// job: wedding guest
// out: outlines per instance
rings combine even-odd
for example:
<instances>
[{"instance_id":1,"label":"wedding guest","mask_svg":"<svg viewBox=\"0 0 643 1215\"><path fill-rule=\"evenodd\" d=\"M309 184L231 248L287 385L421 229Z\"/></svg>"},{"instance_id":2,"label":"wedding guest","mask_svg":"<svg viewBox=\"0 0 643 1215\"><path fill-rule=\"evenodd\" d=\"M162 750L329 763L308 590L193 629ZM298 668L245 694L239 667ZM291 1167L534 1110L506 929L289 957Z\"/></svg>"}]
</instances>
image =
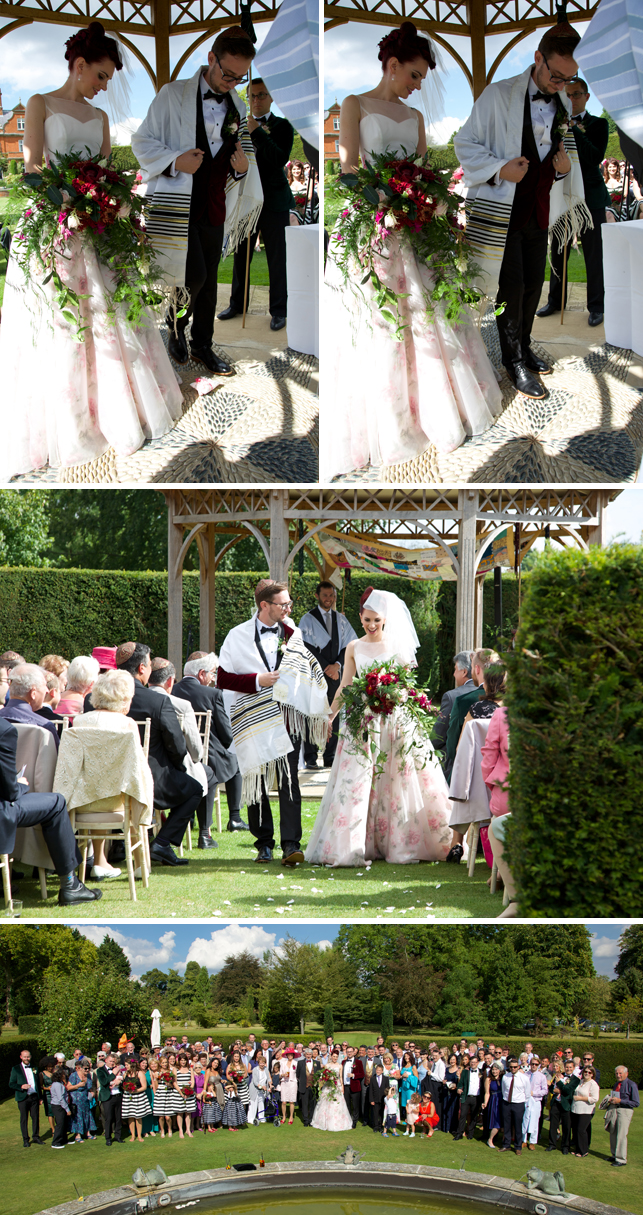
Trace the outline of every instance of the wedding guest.
<instances>
[{"instance_id":1,"label":"wedding guest","mask_svg":"<svg viewBox=\"0 0 643 1215\"><path fill-rule=\"evenodd\" d=\"M304 1126L310 1126L314 1111L315 1101L314 1076L320 1071L320 1066L313 1058L313 1051L309 1046L304 1052L304 1057L296 1062L296 1072L299 1101ZM358 1097L361 1097L361 1083Z\"/></svg>"},{"instance_id":2,"label":"wedding guest","mask_svg":"<svg viewBox=\"0 0 643 1215\"><path fill-rule=\"evenodd\" d=\"M562 1077L554 1079L552 1087L552 1100L550 1108L550 1124L549 1141L547 1151L555 1150L559 1125L561 1129L561 1148L563 1156L569 1154L571 1133L571 1110L574 1093L580 1082L578 1077L574 1075L574 1067L573 1058L566 1058L564 1065L564 1071Z\"/></svg>"},{"instance_id":3,"label":"wedding guest","mask_svg":"<svg viewBox=\"0 0 643 1215\"><path fill-rule=\"evenodd\" d=\"M548 1094L548 1083L540 1068L540 1061L537 1055L532 1054L527 1073L530 1081L530 1096L527 1100L523 1124L523 1139L529 1150L535 1150L538 1143L542 1107L542 1103Z\"/></svg>"},{"instance_id":4,"label":"wedding guest","mask_svg":"<svg viewBox=\"0 0 643 1215\"><path fill-rule=\"evenodd\" d=\"M460 1098L460 1116L454 1140L461 1140L465 1135L469 1139L473 1139L479 1110L482 1100L482 1087L480 1074L478 1068L478 1060L476 1055L470 1057L468 1065L463 1067L457 1087L457 1091ZM462 1059L466 1059L466 1054Z\"/></svg>"},{"instance_id":5,"label":"wedding guest","mask_svg":"<svg viewBox=\"0 0 643 1215\"><path fill-rule=\"evenodd\" d=\"M502 1098L501 1088L502 1070L498 1063L493 1062L486 1072L484 1083L484 1096L481 1108L484 1113L484 1128L487 1145L495 1148L494 1140L498 1131L502 1129L502 1112L501 1108Z\"/></svg>"},{"instance_id":6,"label":"wedding guest","mask_svg":"<svg viewBox=\"0 0 643 1215\"><path fill-rule=\"evenodd\" d=\"M225 1101L225 1094L223 1077L218 1064L215 1068L213 1065L208 1073L203 1095L203 1107L202 1120L204 1132L213 1133L221 1126Z\"/></svg>"},{"instance_id":7,"label":"wedding guest","mask_svg":"<svg viewBox=\"0 0 643 1215\"><path fill-rule=\"evenodd\" d=\"M197 847L202 850L214 848L218 846L210 834L213 807L218 783L213 770L207 763L203 763L203 745L197 725L194 710L188 701L172 695L176 672L174 666L165 658L158 656L152 660L152 668L148 683L150 689L168 698L177 716L188 749L183 762L184 770L200 784L203 795L196 811L199 828Z\"/></svg>"},{"instance_id":8,"label":"wedding guest","mask_svg":"<svg viewBox=\"0 0 643 1215\"><path fill-rule=\"evenodd\" d=\"M503 1125L504 1129L503 1144L499 1151L511 1151L512 1131L514 1138L515 1151L517 1155L522 1153L523 1134L522 1130L524 1118L525 1108L531 1094L530 1080L520 1068L519 1062L514 1056L510 1056L507 1061L507 1070L502 1078L501 1085Z\"/></svg>"},{"instance_id":9,"label":"wedding guest","mask_svg":"<svg viewBox=\"0 0 643 1215\"><path fill-rule=\"evenodd\" d=\"M89 1060L81 1057L78 1061L74 1070L69 1074L67 1089L68 1094L73 1093L72 1101L72 1112L70 1130L75 1137L75 1143L82 1142L85 1134L92 1140L96 1138L95 1132L97 1128L90 1102L93 1093L92 1080L90 1076Z\"/></svg>"},{"instance_id":10,"label":"wedding guest","mask_svg":"<svg viewBox=\"0 0 643 1215\"><path fill-rule=\"evenodd\" d=\"M615 1068L616 1083L609 1097L610 1105L606 1114L606 1123L609 1127L612 1166L623 1167L627 1164L627 1142L629 1129L634 1109L639 1108L640 1104L639 1092L636 1083L630 1079L627 1067L620 1065Z\"/></svg>"},{"instance_id":11,"label":"wedding guest","mask_svg":"<svg viewBox=\"0 0 643 1215\"><path fill-rule=\"evenodd\" d=\"M404 1133L404 1137L415 1137L415 1126L418 1119L421 1103L421 1098L420 1093L416 1092L411 1094L407 1103L406 1112L406 1129Z\"/></svg>"},{"instance_id":12,"label":"wedding guest","mask_svg":"<svg viewBox=\"0 0 643 1215\"><path fill-rule=\"evenodd\" d=\"M400 1094L400 1108L402 1120L404 1120L407 1101L411 1093L420 1090L420 1083L418 1079L417 1070L412 1054L408 1051L404 1051L400 1072L401 1079Z\"/></svg>"},{"instance_id":13,"label":"wedding guest","mask_svg":"<svg viewBox=\"0 0 643 1215\"><path fill-rule=\"evenodd\" d=\"M280 1067L281 1082L280 1087L280 1097L282 1105L282 1121L286 1122L287 1105L290 1104L290 1113L289 1124L293 1124L294 1116L294 1106L297 1099L298 1086L294 1047L290 1047L283 1052Z\"/></svg>"},{"instance_id":14,"label":"wedding guest","mask_svg":"<svg viewBox=\"0 0 643 1215\"><path fill-rule=\"evenodd\" d=\"M58 676L51 672L45 672L45 678L47 689L43 703L40 709L36 711L38 716L50 721L63 721L63 716L55 711L60 701L62 693ZM0 685L0 704L4 701L1 684Z\"/></svg>"},{"instance_id":15,"label":"wedding guest","mask_svg":"<svg viewBox=\"0 0 643 1215\"><path fill-rule=\"evenodd\" d=\"M51 1084L53 1079L53 1071L56 1065L56 1060L52 1057L41 1060L40 1067L38 1074L38 1086L41 1092L45 1115L47 1116L52 1135L55 1129L55 1125L53 1115L51 1110L50 1093Z\"/></svg>"},{"instance_id":16,"label":"wedding guest","mask_svg":"<svg viewBox=\"0 0 643 1215\"><path fill-rule=\"evenodd\" d=\"M267 1061L260 1050L255 1057L255 1064L252 1068L249 1086L249 1092L250 1100L248 1108L248 1124L265 1123L265 1102L271 1088L270 1072Z\"/></svg>"},{"instance_id":17,"label":"wedding guest","mask_svg":"<svg viewBox=\"0 0 643 1215\"><path fill-rule=\"evenodd\" d=\"M231 1131L235 1131L240 1127L245 1126L247 1121L245 1108L238 1096L237 1091L237 1087L233 1080L226 1078L224 1082L225 1102L222 1118L222 1125L227 1127Z\"/></svg>"},{"instance_id":18,"label":"wedding guest","mask_svg":"<svg viewBox=\"0 0 643 1215\"><path fill-rule=\"evenodd\" d=\"M67 1089L67 1080L63 1068L57 1068L53 1073L50 1091L51 1108L54 1119L55 1127L51 1148L58 1150L64 1148L68 1143L67 1122L71 1112Z\"/></svg>"},{"instance_id":19,"label":"wedding guest","mask_svg":"<svg viewBox=\"0 0 643 1215\"><path fill-rule=\"evenodd\" d=\"M58 732L55 725L46 719L38 716L38 711L43 705L47 691L46 677L42 668L34 664L25 663L14 666L9 675L10 691L9 700L0 710L0 718L16 724L34 725L46 729L52 734L57 751L59 738Z\"/></svg>"},{"instance_id":20,"label":"wedding guest","mask_svg":"<svg viewBox=\"0 0 643 1215\"><path fill-rule=\"evenodd\" d=\"M129 1123L131 1141L143 1142L142 1125L144 1118L150 1115L151 1109L147 1094L147 1079L137 1060L133 1058L127 1063L122 1085L123 1096L122 1101L122 1118Z\"/></svg>"},{"instance_id":21,"label":"wedding guest","mask_svg":"<svg viewBox=\"0 0 643 1215\"><path fill-rule=\"evenodd\" d=\"M321 666L326 682L328 703L330 707L340 684L344 665L346 645L357 636L346 616L336 610L337 591L330 581L321 581L313 591L317 605L302 616L299 625L305 645ZM331 768L336 752L339 734L339 715L333 719L331 735L326 744L323 757L323 768ZM317 770L318 747L306 738L303 745L304 762L307 768Z\"/></svg>"},{"instance_id":22,"label":"wedding guest","mask_svg":"<svg viewBox=\"0 0 643 1215\"><path fill-rule=\"evenodd\" d=\"M382 1131L383 1137L387 1137L390 1132L393 1136L398 1137L397 1126L400 1120L400 1111L398 1105L397 1096L389 1089L384 1100L384 1107L385 1119Z\"/></svg>"},{"instance_id":23,"label":"wedding guest","mask_svg":"<svg viewBox=\"0 0 643 1215\"><path fill-rule=\"evenodd\" d=\"M432 1050L431 1055L430 1072L428 1078L428 1088L440 1120L442 1111L442 1104L444 1093L444 1084L446 1072L446 1066L444 1061L441 1057L437 1047Z\"/></svg>"},{"instance_id":24,"label":"wedding guest","mask_svg":"<svg viewBox=\"0 0 643 1215\"><path fill-rule=\"evenodd\" d=\"M572 1151L575 1156L582 1158L588 1155L589 1149L588 1131L596 1105L600 1098L600 1091L596 1078L595 1069L589 1065L585 1065L582 1071L581 1082L574 1092L571 1110L572 1136Z\"/></svg>"},{"instance_id":25,"label":"wedding guest","mask_svg":"<svg viewBox=\"0 0 643 1215\"><path fill-rule=\"evenodd\" d=\"M154 1102L154 1108L159 1121L161 1139L167 1132L168 1137L173 1137L172 1122L174 1116L182 1114L184 1107L184 1099L176 1081L176 1056L168 1055L162 1062L158 1078L153 1078Z\"/></svg>"},{"instance_id":26,"label":"wedding guest","mask_svg":"<svg viewBox=\"0 0 643 1215\"><path fill-rule=\"evenodd\" d=\"M183 1117L185 1117L185 1134L189 1137L193 1137L191 1126L192 1119L197 1113L194 1072L190 1055L185 1051L180 1051L177 1058L176 1083L183 1099L183 1109L177 1113L177 1125L180 1139L184 1137L183 1130Z\"/></svg>"},{"instance_id":27,"label":"wedding guest","mask_svg":"<svg viewBox=\"0 0 643 1215\"><path fill-rule=\"evenodd\" d=\"M429 1092L422 1095L417 1112L416 1126L419 1132L426 1128L427 1135L427 1139L433 1137L434 1131L439 1125L439 1115Z\"/></svg>"},{"instance_id":28,"label":"wedding guest","mask_svg":"<svg viewBox=\"0 0 643 1215\"><path fill-rule=\"evenodd\" d=\"M141 1061L141 1069L145 1071L145 1078L147 1083L147 1087L146 1091L151 1110L150 1114L146 1115L143 1120L142 1127L143 1137L151 1136L153 1137L160 1131L158 1115L154 1111L155 1085L160 1075L160 1062L157 1056L153 1053L149 1059L145 1069Z\"/></svg>"},{"instance_id":29,"label":"wedding guest","mask_svg":"<svg viewBox=\"0 0 643 1215\"><path fill-rule=\"evenodd\" d=\"M85 697L90 693L100 672L99 664L96 659L86 656L78 656L72 660L67 671L67 685L58 705L58 714L70 717L72 723L75 716L83 713Z\"/></svg>"},{"instance_id":30,"label":"wedding guest","mask_svg":"<svg viewBox=\"0 0 643 1215\"><path fill-rule=\"evenodd\" d=\"M9 1082L9 1088L13 1091L18 1105L23 1146L30 1146L28 1121L31 1116L32 1142L42 1146L42 1141L39 1131L39 1121L40 1107L43 1103L43 1098L36 1074L31 1064L31 1053L26 1049L20 1052L20 1062L12 1067Z\"/></svg>"},{"instance_id":31,"label":"wedding guest","mask_svg":"<svg viewBox=\"0 0 643 1215\"><path fill-rule=\"evenodd\" d=\"M372 1128L375 1133L381 1133L382 1127L385 1100L390 1086L389 1078L383 1075L384 1070L382 1064L377 1064L369 1086L369 1101L372 1112Z\"/></svg>"},{"instance_id":32,"label":"wedding guest","mask_svg":"<svg viewBox=\"0 0 643 1215\"><path fill-rule=\"evenodd\" d=\"M448 729L451 711L454 701L460 696L473 691L475 686L472 676L470 652L460 652L453 658L454 670L453 674L455 687L446 691L442 697L439 712L435 720L432 736L434 747L442 762L446 762L446 746Z\"/></svg>"},{"instance_id":33,"label":"wedding guest","mask_svg":"<svg viewBox=\"0 0 643 1215\"><path fill-rule=\"evenodd\" d=\"M61 690L64 694L67 684L67 674L70 662L59 655L49 654L41 658L38 665L46 671L49 671L57 675L60 681Z\"/></svg>"},{"instance_id":34,"label":"wedding guest","mask_svg":"<svg viewBox=\"0 0 643 1215\"><path fill-rule=\"evenodd\" d=\"M457 1127L459 1098L457 1088L460 1075L456 1054L450 1053L445 1073L443 1089L442 1116L441 1128L444 1133L452 1133L454 1128L454 1121Z\"/></svg>"}]
</instances>

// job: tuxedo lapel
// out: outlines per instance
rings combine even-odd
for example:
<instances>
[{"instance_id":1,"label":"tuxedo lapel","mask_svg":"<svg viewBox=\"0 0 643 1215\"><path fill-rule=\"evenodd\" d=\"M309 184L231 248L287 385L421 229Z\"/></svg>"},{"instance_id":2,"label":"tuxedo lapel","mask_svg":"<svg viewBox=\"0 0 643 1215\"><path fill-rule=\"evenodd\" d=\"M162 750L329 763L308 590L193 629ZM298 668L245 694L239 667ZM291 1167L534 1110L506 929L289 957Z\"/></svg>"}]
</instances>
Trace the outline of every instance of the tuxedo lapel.
<instances>
[{"instance_id":1,"label":"tuxedo lapel","mask_svg":"<svg viewBox=\"0 0 643 1215\"><path fill-rule=\"evenodd\" d=\"M261 642L261 636L259 623L257 619L255 621L255 644L266 669L269 673L272 669L269 664ZM281 643L284 639L285 635L283 626L280 622L277 627L278 648L275 669L278 669L281 663L282 657Z\"/></svg>"}]
</instances>

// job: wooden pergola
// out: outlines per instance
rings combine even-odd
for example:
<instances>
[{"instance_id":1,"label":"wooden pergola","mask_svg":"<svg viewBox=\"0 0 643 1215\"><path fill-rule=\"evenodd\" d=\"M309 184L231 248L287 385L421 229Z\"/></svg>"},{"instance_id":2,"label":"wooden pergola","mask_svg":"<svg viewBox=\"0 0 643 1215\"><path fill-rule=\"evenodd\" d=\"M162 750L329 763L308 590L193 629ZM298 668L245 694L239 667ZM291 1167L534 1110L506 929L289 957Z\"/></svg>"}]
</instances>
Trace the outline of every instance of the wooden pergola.
<instances>
[{"instance_id":1,"label":"wooden pergola","mask_svg":"<svg viewBox=\"0 0 643 1215\"><path fill-rule=\"evenodd\" d=\"M329 527L351 536L392 541L413 540L441 548L448 555L457 579L456 649L467 650L482 643L482 591L485 575L478 570L486 549L506 528L519 526L521 539L546 535L551 541L575 543L582 550L603 543L603 510L622 490L591 487L544 489L527 487L483 489L472 486L458 489L338 487L240 488L162 489L168 509L168 656L178 671L182 669L183 598L182 579L185 557L192 544L198 547L200 571L200 649L211 652L215 647L215 572L224 554L242 539L252 534L262 549L271 578L287 581L299 553L305 549L322 577L328 577L333 567L325 567L313 537Z\"/></svg>"},{"instance_id":2,"label":"wooden pergola","mask_svg":"<svg viewBox=\"0 0 643 1215\"><path fill-rule=\"evenodd\" d=\"M359 22L393 28L404 20L412 20L418 28L425 30L458 64L468 81L475 100L494 76L503 59L516 44L533 31L553 25L557 19L556 0L324 0L325 30L331 29L348 22ZM571 25L590 20L598 6L598 0L567 0L567 15ZM492 36L504 36L505 43L491 64L487 64L486 41ZM471 69L451 42L454 37L469 40Z\"/></svg>"},{"instance_id":3,"label":"wooden pergola","mask_svg":"<svg viewBox=\"0 0 643 1215\"><path fill-rule=\"evenodd\" d=\"M56 0L55 8L50 0L1 0L0 17L9 21L0 31L0 38L34 22L68 26L79 28L95 20L100 21L107 31L113 31L146 70L156 91L179 75L184 65L199 45L214 38L218 30L240 22L240 0ZM275 20L279 6L278 0L248 0L253 23ZM193 34L193 41L170 72L170 38L186 34ZM133 36L154 40L154 66L132 40Z\"/></svg>"}]
</instances>

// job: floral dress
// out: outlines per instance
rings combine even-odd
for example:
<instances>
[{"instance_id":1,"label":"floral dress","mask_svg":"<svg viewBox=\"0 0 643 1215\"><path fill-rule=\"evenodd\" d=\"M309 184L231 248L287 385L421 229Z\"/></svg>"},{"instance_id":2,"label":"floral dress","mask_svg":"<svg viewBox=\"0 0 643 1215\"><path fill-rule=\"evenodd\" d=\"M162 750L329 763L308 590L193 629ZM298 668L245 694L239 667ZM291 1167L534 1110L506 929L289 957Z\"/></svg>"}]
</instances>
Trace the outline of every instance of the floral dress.
<instances>
[{"instance_id":1,"label":"floral dress","mask_svg":"<svg viewBox=\"0 0 643 1215\"><path fill-rule=\"evenodd\" d=\"M75 1089L68 1094L72 1110L72 1117L70 1129L73 1134L93 1133L97 1130L90 1102L93 1092L91 1080L88 1076L83 1088ZM75 1070L69 1076L69 1083L73 1085L80 1083L81 1078Z\"/></svg>"},{"instance_id":2,"label":"floral dress","mask_svg":"<svg viewBox=\"0 0 643 1215\"><path fill-rule=\"evenodd\" d=\"M378 718L369 724L362 749L357 751L352 740L341 733L334 763L305 855L307 862L335 867L363 865L366 860L384 859L392 863L407 864L422 861L445 860L451 846L452 833L449 823L451 808L446 780L429 740L408 747L413 740L402 712L396 709L391 716ZM388 659L399 660L392 645L385 642L374 644L359 639L354 645L354 657L359 674ZM372 745L387 756L383 771L378 771Z\"/></svg>"},{"instance_id":3,"label":"floral dress","mask_svg":"<svg viewBox=\"0 0 643 1215\"><path fill-rule=\"evenodd\" d=\"M325 1072L330 1074L329 1079L326 1083L320 1080L319 1098L316 1104L312 1120L310 1125L314 1128L328 1131L347 1131L352 1129L352 1118L345 1101L343 1089L341 1065L334 1066L329 1063L322 1071L321 1076Z\"/></svg>"}]
</instances>

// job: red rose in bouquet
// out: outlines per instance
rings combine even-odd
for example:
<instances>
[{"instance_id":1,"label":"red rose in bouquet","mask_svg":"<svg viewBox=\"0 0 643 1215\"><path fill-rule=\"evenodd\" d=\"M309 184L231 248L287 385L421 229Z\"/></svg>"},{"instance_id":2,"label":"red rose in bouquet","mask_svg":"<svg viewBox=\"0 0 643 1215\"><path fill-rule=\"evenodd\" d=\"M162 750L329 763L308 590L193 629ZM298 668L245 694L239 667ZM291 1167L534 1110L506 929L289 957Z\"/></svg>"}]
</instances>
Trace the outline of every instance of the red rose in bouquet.
<instances>
[{"instance_id":1,"label":"red rose in bouquet","mask_svg":"<svg viewBox=\"0 0 643 1215\"><path fill-rule=\"evenodd\" d=\"M123 1084L123 1090L128 1093L132 1093L136 1092L137 1086L136 1082L132 1080L126 1080Z\"/></svg>"},{"instance_id":2,"label":"red rose in bouquet","mask_svg":"<svg viewBox=\"0 0 643 1215\"><path fill-rule=\"evenodd\" d=\"M186 1086L182 1088L183 1096L189 1098L193 1097L195 1090L190 1086Z\"/></svg>"}]
</instances>

